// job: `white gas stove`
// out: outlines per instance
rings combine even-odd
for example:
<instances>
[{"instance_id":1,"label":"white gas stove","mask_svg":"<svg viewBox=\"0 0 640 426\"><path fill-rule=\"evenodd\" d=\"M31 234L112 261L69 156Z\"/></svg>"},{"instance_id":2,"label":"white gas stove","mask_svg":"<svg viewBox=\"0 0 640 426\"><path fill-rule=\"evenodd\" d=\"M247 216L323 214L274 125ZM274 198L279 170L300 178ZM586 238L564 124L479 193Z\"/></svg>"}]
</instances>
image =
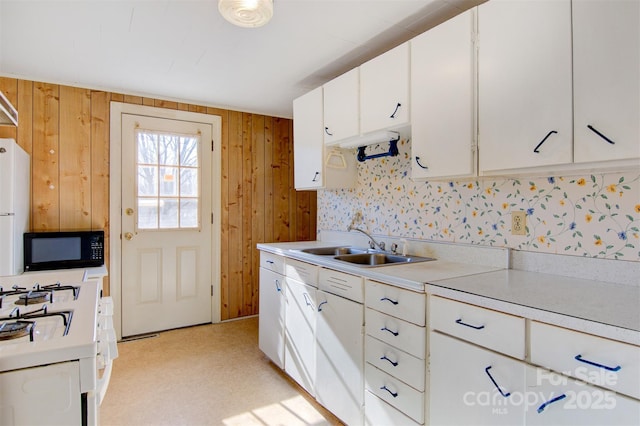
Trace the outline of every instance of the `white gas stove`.
<instances>
[{"instance_id":1,"label":"white gas stove","mask_svg":"<svg viewBox=\"0 0 640 426\"><path fill-rule=\"evenodd\" d=\"M37 276L23 275L12 277L0 277L0 371L0 425L27 424L98 424L98 408L108 384L113 359L118 356L110 313L109 298L101 299L100 290L101 286L98 281L74 282L57 281L55 272ZM45 403L46 409L32 409L37 404Z\"/></svg>"}]
</instances>

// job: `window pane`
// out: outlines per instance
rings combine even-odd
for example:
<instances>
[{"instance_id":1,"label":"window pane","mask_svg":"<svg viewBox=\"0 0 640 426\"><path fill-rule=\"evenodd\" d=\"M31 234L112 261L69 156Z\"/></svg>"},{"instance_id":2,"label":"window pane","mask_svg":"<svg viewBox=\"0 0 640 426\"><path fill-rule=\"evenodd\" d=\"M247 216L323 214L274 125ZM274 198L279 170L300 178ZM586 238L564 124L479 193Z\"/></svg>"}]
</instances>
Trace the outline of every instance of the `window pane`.
<instances>
[{"instance_id":1,"label":"window pane","mask_svg":"<svg viewBox=\"0 0 640 426\"><path fill-rule=\"evenodd\" d=\"M151 166L138 166L138 196L152 196L157 195L158 185L158 168Z\"/></svg>"},{"instance_id":2,"label":"window pane","mask_svg":"<svg viewBox=\"0 0 640 426\"><path fill-rule=\"evenodd\" d=\"M157 229L158 225L158 200L155 198L138 198L138 228L143 229Z\"/></svg>"},{"instance_id":3,"label":"window pane","mask_svg":"<svg viewBox=\"0 0 640 426\"><path fill-rule=\"evenodd\" d=\"M160 228L178 228L179 225L178 220L178 198L164 198L160 200Z\"/></svg>"},{"instance_id":4,"label":"window pane","mask_svg":"<svg viewBox=\"0 0 640 426\"><path fill-rule=\"evenodd\" d=\"M181 144L180 149L180 164L183 166L198 167L198 138L190 137L182 137L180 143Z\"/></svg>"},{"instance_id":5,"label":"window pane","mask_svg":"<svg viewBox=\"0 0 640 426\"><path fill-rule=\"evenodd\" d=\"M180 206L180 226L183 228L194 228L198 227L198 199L181 199Z\"/></svg>"},{"instance_id":6,"label":"window pane","mask_svg":"<svg viewBox=\"0 0 640 426\"><path fill-rule=\"evenodd\" d=\"M157 139L158 135L149 133L142 132L138 132L137 135L138 159L138 163L147 164L157 164L158 160L158 143Z\"/></svg>"},{"instance_id":7,"label":"window pane","mask_svg":"<svg viewBox=\"0 0 640 426\"><path fill-rule=\"evenodd\" d=\"M178 169L171 167L160 167L160 196L178 196Z\"/></svg>"},{"instance_id":8,"label":"window pane","mask_svg":"<svg viewBox=\"0 0 640 426\"><path fill-rule=\"evenodd\" d=\"M160 165L178 165L178 141L179 137L171 135L160 135Z\"/></svg>"},{"instance_id":9,"label":"window pane","mask_svg":"<svg viewBox=\"0 0 640 426\"><path fill-rule=\"evenodd\" d=\"M187 196L198 197L198 169L192 169L182 168L180 174L180 196Z\"/></svg>"}]
</instances>

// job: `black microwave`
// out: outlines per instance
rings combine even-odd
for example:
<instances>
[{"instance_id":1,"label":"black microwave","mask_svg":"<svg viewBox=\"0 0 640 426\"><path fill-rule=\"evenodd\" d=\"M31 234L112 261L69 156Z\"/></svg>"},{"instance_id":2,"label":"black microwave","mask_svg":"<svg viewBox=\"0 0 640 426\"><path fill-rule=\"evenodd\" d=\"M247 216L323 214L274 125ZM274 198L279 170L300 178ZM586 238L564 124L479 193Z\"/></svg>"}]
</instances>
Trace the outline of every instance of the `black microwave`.
<instances>
[{"instance_id":1,"label":"black microwave","mask_svg":"<svg viewBox=\"0 0 640 426\"><path fill-rule=\"evenodd\" d=\"M24 272L47 270L90 267L102 266L104 262L104 231L68 231L46 232L32 232L24 234Z\"/></svg>"}]
</instances>

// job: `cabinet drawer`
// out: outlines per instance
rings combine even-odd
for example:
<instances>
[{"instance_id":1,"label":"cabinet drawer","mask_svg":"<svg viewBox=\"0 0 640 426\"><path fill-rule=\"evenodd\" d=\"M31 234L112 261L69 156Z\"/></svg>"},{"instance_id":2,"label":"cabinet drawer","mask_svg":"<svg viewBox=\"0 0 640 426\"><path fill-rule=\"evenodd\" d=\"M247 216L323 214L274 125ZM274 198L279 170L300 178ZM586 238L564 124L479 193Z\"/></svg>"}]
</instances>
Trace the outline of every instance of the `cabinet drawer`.
<instances>
[{"instance_id":1,"label":"cabinet drawer","mask_svg":"<svg viewBox=\"0 0 640 426\"><path fill-rule=\"evenodd\" d=\"M393 406L417 422L424 423L424 393L416 390L397 379L376 368L369 364L365 364L365 381L367 390Z\"/></svg>"},{"instance_id":2,"label":"cabinet drawer","mask_svg":"<svg viewBox=\"0 0 640 426\"><path fill-rule=\"evenodd\" d=\"M525 359L525 319L460 302L434 296L430 300L429 312L430 328L468 341L519 359Z\"/></svg>"},{"instance_id":3,"label":"cabinet drawer","mask_svg":"<svg viewBox=\"0 0 640 426\"><path fill-rule=\"evenodd\" d=\"M284 275L285 271L284 264L284 257L267 252L261 250L260 255L260 267L270 270L279 274Z\"/></svg>"},{"instance_id":4,"label":"cabinet drawer","mask_svg":"<svg viewBox=\"0 0 640 426\"><path fill-rule=\"evenodd\" d=\"M367 334L391 345L421 359L425 359L426 329L368 308L365 310L365 326Z\"/></svg>"},{"instance_id":5,"label":"cabinet drawer","mask_svg":"<svg viewBox=\"0 0 640 426\"><path fill-rule=\"evenodd\" d=\"M538 322L532 322L530 331L531 357L531 362L600 386L640 399L640 347Z\"/></svg>"},{"instance_id":6,"label":"cabinet drawer","mask_svg":"<svg viewBox=\"0 0 640 426\"><path fill-rule=\"evenodd\" d=\"M373 281L365 280L365 300L366 306L376 310L410 322L421 326L425 326L426 317L425 308L426 302L426 298L424 294L403 289L390 285L380 283Z\"/></svg>"},{"instance_id":7,"label":"cabinet drawer","mask_svg":"<svg viewBox=\"0 0 640 426\"><path fill-rule=\"evenodd\" d=\"M319 267L308 263L289 258L285 260L285 275L296 280L315 287L317 288L318 284L318 273Z\"/></svg>"},{"instance_id":8,"label":"cabinet drawer","mask_svg":"<svg viewBox=\"0 0 640 426\"><path fill-rule=\"evenodd\" d=\"M365 426L387 426L391 425L398 426L419 426L421 425L406 415L368 391L365 391Z\"/></svg>"},{"instance_id":9,"label":"cabinet drawer","mask_svg":"<svg viewBox=\"0 0 640 426\"><path fill-rule=\"evenodd\" d=\"M322 268L319 271L319 289L361 303L364 301L363 288L363 278L361 277L348 274L328 269Z\"/></svg>"},{"instance_id":10,"label":"cabinet drawer","mask_svg":"<svg viewBox=\"0 0 640 426\"><path fill-rule=\"evenodd\" d=\"M425 373L426 363L424 359L418 358L398 349L393 346L367 335L365 338L365 360L369 363L406 383L420 391L424 391L425 387Z\"/></svg>"}]
</instances>

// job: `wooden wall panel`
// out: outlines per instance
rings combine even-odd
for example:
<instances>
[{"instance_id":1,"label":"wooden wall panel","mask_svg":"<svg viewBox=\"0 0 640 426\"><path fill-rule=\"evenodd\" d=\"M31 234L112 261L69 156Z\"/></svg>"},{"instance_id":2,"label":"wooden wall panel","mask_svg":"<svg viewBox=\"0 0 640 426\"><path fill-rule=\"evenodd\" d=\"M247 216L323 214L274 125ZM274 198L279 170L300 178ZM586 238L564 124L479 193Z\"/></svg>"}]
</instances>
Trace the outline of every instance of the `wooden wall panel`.
<instances>
[{"instance_id":1,"label":"wooden wall panel","mask_svg":"<svg viewBox=\"0 0 640 426\"><path fill-rule=\"evenodd\" d=\"M32 199L31 226L32 230L59 230L65 228L104 229L108 239L109 227L109 114L111 101L176 109L220 116L222 120L222 139L217 147L221 153L221 169L217 171L221 186L221 252L213 254L221 258L221 318L225 320L258 313L258 282L259 254L254 245L263 242L313 240L316 234L316 192L298 192L293 189L293 133L291 120L157 99L0 77L0 88L19 111L19 127L0 126L0 137L12 137L32 155ZM104 287L109 294L108 276ZM109 256L107 243L107 266Z\"/></svg>"}]
</instances>

